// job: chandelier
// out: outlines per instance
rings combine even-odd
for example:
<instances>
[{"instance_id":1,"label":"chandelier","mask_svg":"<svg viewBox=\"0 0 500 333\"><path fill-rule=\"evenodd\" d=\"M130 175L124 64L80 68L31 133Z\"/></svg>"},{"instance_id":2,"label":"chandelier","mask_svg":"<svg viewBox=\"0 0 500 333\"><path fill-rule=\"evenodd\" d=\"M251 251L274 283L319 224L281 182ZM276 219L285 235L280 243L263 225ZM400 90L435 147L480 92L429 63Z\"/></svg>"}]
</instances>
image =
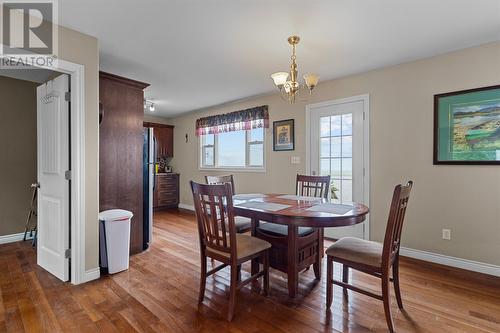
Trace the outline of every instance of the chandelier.
<instances>
[{"instance_id":1,"label":"chandelier","mask_svg":"<svg viewBox=\"0 0 500 333\"><path fill-rule=\"evenodd\" d=\"M295 103L296 97L301 92L299 91L308 89L310 94L319 81L319 77L317 74L309 73L304 75L304 84L300 84L297 77L298 75L296 60L296 46L301 39L296 35L288 37L288 42L292 47L292 54L291 59L290 72L277 72L272 74L271 77L279 90L283 99L288 101L290 104Z\"/></svg>"}]
</instances>

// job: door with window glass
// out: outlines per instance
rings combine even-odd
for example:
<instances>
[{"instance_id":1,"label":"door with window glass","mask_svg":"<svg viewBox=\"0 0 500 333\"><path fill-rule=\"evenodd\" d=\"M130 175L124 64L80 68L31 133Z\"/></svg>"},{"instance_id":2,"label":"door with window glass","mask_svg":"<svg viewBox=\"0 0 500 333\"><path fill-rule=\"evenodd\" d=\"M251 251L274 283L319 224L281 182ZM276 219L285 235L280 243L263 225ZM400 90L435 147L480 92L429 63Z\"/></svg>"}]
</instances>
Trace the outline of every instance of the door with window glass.
<instances>
[{"instance_id":1,"label":"door with window glass","mask_svg":"<svg viewBox=\"0 0 500 333\"><path fill-rule=\"evenodd\" d=\"M363 203L366 199L365 190L365 155L365 133L364 114L366 101L362 99L355 99L351 101L325 103L309 106L310 141L310 170L312 174L331 175L331 186L330 197L332 201L340 204L349 203L353 201ZM362 238L369 238L365 231L365 223L352 226L325 229L325 236L336 239L348 236Z\"/></svg>"}]
</instances>

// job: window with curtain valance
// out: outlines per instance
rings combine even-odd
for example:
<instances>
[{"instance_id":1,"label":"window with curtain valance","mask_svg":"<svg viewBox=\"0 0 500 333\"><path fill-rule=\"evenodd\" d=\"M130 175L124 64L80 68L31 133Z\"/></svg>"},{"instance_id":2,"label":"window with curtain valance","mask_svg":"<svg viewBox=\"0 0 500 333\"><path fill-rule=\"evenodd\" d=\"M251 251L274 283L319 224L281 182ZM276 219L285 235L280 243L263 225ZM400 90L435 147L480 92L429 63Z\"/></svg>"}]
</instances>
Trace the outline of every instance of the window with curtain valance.
<instances>
[{"instance_id":1,"label":"window with curtain valance","mask_svg":"<svg viewBox=\"0 0 500 333\"><path fill-rule=\"evenodd\" d=\"M243 169L260 171L265 170L265 129L269 127L269 121L268 106L264 105L239 111L197 119L196 124L196 135L200 138L199 143L199 165L200 169L214 169L239 170Z\"/></svg>"},{"instance_id":2,"label":"window with curtain valance","mask_svg":"<svg viewBox=\"0 0 500 333\"><path fill-rule=\"evenodd\" d=\"M268 105L256 107L224 114L211 116L197 119L196 122L196 136L200 136L210 134L215 134L236 131L249 130L259 128L269 128L269 122Z\"/></svg>"}]
</instances>

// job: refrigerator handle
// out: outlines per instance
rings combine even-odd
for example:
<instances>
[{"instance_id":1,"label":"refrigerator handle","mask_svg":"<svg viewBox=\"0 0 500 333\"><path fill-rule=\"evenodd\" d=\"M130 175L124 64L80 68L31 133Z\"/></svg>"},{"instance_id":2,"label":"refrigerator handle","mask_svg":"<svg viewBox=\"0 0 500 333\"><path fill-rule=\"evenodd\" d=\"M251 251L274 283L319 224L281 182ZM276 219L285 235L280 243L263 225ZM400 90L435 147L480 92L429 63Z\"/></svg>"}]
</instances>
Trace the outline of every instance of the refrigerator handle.
<instances>
[{"instance_id":1,"label":"refrigerator handle","mask_svg":"<svg viewBox=\"0 0 500 333\"><path fill-rule=\"evenodd\" d=\"M153 191L157 189L156 188L157 184L156 185L157 179L156 167L157 165L157 143L156 138L153 137L153 176L154 180L153 185Z\"/></svg>"}]
</instances>

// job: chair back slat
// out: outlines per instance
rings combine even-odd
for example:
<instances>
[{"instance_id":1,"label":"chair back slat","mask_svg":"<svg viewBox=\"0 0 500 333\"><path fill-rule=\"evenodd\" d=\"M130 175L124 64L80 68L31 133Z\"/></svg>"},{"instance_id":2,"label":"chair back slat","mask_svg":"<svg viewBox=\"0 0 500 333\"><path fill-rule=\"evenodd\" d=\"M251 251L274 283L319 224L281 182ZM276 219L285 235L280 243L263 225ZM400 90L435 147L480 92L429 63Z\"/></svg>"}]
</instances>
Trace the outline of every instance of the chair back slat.
<instances>
[{"instance_id":1,"label":"chair back slat","mask_svg":"<svg viewBox=\"0 0 500 333\"><path fill-rule=\"evenodd\" d=\"M388 269L392 264L399 254L401 242L401 237L403 225L408 203L411 190L413 185L413 181L409 181L406 185L397 185L394 190L389 215L383 246L382 266Z\"/></svg>"},{"instance_id":2,"label":"chair back slat","mask_svg":"<svg viewBox=\"0 0 500 333\"><path fill-rule=\"evenodd\" d=\"M228 183L231 185L231 188L234 196L235 192L235 187L233 175L224 175L222 176L205 176L205 178L206 184L213 185L218 185Z\"/></svg>"},{"instance_id":3,"label":"chair back slat","mask_svg":"<svg viewBox=\"0 0 500 333\"><path fill-rule=\"evenodd\" d=\"M200 244L203 251L207 248L231 254L231 257L236 258L236 231L234 219L232 196L233 194L231 185L228 183L213 185L200 184L192 181L190 182L193 195L193 199L198 225L200 240Z\"/></svg>"},{"instance_id":4,"label":"chair back slat","mask_svg":"<svg viewBox=\"0 0 500 333\"><path fill-rule=\"evenodd\" d=\"M330 186L330 176L317 176L301 175L297 174L296 183L296 194L302 196L307 196L318 197L328 199L329 190Z\"/></svg>"}]
</instances>

